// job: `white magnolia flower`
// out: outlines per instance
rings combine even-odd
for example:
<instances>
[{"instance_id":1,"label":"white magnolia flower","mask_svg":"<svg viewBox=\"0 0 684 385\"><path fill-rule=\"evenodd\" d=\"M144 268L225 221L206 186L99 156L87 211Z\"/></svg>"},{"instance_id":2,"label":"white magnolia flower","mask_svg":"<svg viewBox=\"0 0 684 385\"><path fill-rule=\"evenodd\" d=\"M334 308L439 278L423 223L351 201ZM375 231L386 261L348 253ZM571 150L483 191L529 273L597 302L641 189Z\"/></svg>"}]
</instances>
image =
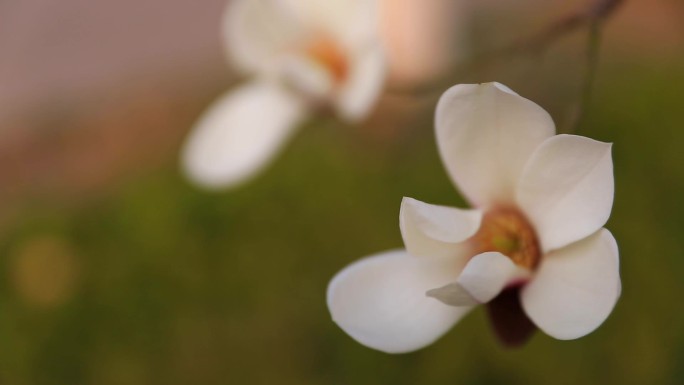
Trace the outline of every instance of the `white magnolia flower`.
<instances>
[{"instance_id":1,"label":"white magnolia flower","mask_svg":"<svg viewBox=\"0 0 684 385\"><path fill-rule=\"evenodd\" d=\"M232 0L227 7L223 21L223 33L227 53L234 66L252 79L221 97L201 117L190 135L183 151L182 162L189 177L204 187L227 187L241 183L264 167L308 114L321 105L331 107L344 119L355 121L366 115L381 90L386 70L379 35L377 0Z\"/></svg>"},{"instance_id":2,"label":"white magnolia flower","mask_svg":"<svg viewBox=\"0 0 684 385\"><path fill-rule=\"evenodd\" d=\"M365 258L345 268L330 283L327 296L328 305L335 322L356 340L367 346L390 353L408 352L429 345L447 331L475 305L486 304L495 330L504 343L512 345L523 343L537 327L556 339L575 339L590 333L609 316L621 292L618 249L612 234L602 227L610 216L614 190L611 145L575 135L556 135L552 119L542 108L500 84L490 83L479 85L456 85L442 96L436 111L436 136L441 157L451 178L475 208L467 210L427 204L410 198L403 198L400 214L400 226L406 250L396 250Z\"/></svg>"}]
</instances>

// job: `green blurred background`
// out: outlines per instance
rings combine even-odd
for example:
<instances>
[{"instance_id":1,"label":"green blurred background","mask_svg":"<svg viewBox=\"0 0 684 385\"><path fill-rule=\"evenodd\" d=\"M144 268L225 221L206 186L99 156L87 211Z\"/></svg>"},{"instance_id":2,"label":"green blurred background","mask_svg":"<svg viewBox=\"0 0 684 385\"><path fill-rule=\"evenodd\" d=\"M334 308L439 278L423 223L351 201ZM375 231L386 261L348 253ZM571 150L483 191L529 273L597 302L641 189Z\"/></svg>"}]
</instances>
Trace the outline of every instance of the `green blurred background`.
<instances>
[{"instance_id":1,"label":"green blurred background","mask_svg":"<svg viewBox=\"0 0 684 385\"><path fill-rule=\"evenodd\" d=\"M309 121L273 165L255 180L235 191L207 193L192 186L179 174L177 152L184 136L206 104L237 80L219 71L199 74L201 65L161 80L138 79L93 95L41 104L26 114L3 121L8 133L0 144L0 199L0 384L8 384L510 384L684 384L684 203L684 46L684 14L678 1L629 2L605 25L602 52L589 108L577 133L613 143L617 198L608 227L619 241L623 295L609 319L595 332L577 341L557 341L538 332L528 345L513 351L499 346L481 309L472 313L435 344L415 353L395 356L370 350L353 341L331 321L325 302L326 284L336 272L359 257L402 245L398 227L398 208L403 195L447 205L466 205L448 181L435 149L432 121L433 101L407 101L412 107L399 119L391 112L405 95L390 95L363 127L350 127L324 116ZM585 29L552 45L544 54L507 57L482 73L463 75L454 82L500 81L549 110L561 130L567 130L583 77ZM524 34L564 13L559 5L545 5L543 15L510 6L499 9L490 4L474 16L473 46L493 47L497 41L510 41L511 30Z\"/></svg>"}]
</instances>

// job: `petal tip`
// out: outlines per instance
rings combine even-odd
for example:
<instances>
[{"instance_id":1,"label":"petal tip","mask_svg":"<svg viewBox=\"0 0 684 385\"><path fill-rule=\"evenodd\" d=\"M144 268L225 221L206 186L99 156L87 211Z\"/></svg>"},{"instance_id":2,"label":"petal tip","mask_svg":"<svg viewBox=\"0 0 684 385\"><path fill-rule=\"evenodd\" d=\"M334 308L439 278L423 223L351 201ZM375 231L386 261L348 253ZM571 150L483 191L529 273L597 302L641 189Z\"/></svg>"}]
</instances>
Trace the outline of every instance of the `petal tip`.
<instances>
[{"instance_id":1,"label":"petal tip","mask_svg":"<svg viewBox=\"0 0 684 385\"><path fill-rule=\"evenodd\" d=\"M507 86L501 83L497 82L492 82L494 83L486 83L489 84L493 84L494 86L495 87L500 90L516 96L518 95L517 93Z\"/></svg>"},{"instance_id":2,"label":"petal tip","mask_svg":"<svg viewBox=\"0 0 684 385\"><path fill-rule=\"evenodd\" d=\"M426 291L425 295L428 297L433 298L446 305L455 307L472 306L479 305L484 303L470 293L458 283L454 283Z\"/></svg>"}]
</instances>

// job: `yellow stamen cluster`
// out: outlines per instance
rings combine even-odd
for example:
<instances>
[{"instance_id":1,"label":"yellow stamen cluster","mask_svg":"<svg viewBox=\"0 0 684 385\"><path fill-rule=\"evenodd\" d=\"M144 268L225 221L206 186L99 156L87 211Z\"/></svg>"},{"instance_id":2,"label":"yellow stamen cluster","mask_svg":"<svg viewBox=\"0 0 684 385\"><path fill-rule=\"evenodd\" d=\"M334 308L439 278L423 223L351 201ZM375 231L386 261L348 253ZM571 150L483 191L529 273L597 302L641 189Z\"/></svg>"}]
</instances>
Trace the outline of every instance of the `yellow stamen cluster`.
<instances>
[{"instance_id":1,"label":"yellow stamen cluster","mask_svg":"<svg viewBox=\"0 0 684 385\"><path fill-rule=\"evenodd\" d=\"M529 222L518 209L507 207L501 207L489 211L484 214L480 228L470 241L475 256L483 252L494 251L499 252L507 256L517 265L533 270L541 260L541 252L535 232Z\"/></svg>"}]
</instances>

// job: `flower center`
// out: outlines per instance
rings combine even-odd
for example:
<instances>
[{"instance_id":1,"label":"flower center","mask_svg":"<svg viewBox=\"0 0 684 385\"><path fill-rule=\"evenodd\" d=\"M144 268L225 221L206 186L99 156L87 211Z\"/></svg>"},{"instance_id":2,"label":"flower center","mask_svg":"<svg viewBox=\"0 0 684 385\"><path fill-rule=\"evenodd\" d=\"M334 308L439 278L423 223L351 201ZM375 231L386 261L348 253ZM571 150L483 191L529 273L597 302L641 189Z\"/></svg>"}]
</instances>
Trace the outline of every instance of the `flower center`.
<instances>
[{"instance_id":1,"label":"flower center","mask_svg":"<svg viewBox=\"0 0 684 385\"><path fill-rule=\"evenodd\" d=\"M533 228L529 222L518 209L507 207L501 207L489 211L484 214L480 228L470 241L473 250L476 255L484 252L493 251L499 252L507 256L517 265L533 270L539 263L541 256L538 240Z\"/></svg>"},{"instance_id":2,"label":"flower center","mask_svg":"<svg viewBox=\"0 0 684 385\"><path fill-rule=\"evenodd\" d=\"M332 78L336 84L342 83L347 77L349 71L347 59L341 47L331 39L323 38L312 40L312 42L306 48L307 55L329 71Z\"/></svg>"}]
</instances>

